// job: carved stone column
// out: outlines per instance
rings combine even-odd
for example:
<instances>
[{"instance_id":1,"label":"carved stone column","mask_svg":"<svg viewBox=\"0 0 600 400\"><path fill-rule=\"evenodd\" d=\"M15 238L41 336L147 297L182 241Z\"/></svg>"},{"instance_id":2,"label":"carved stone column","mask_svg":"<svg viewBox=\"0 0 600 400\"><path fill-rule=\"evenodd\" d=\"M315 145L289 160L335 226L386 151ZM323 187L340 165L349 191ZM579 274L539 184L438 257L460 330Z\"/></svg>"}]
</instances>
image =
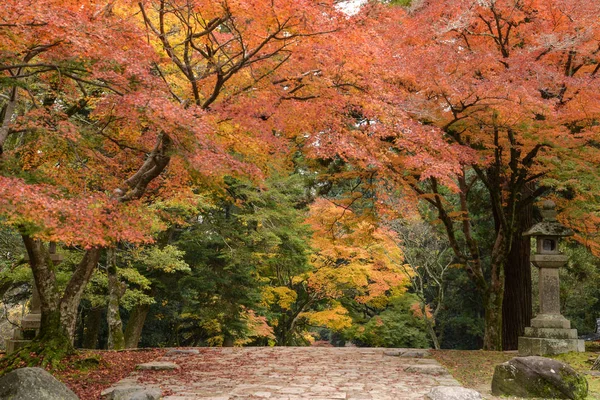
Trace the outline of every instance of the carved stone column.
<instances>
[{"instance_id":1,"label":"carved stone column","mask_svg":"<svg viewBox=\"0 0 600 400\"><path fill-rule=\"evenodd\" d=\"M577 330L571 328L570 321L560 314L560 293L559 268L565 265L568 258L559 251L559 238L572 235L572 231L560 224L556 219L555 204L551 201L545 201L542 210L543 221L535 225L523 235L535 237L537 242L536 254L531 256L531 261L539 270L539 292L540 310L538 315L530 321L532 326L525 328L524 337L519 337L518 349L520 355L548 355L564 353L573 351L584 352L584 341L578 339Z\"/></svg>"}]
</instances>

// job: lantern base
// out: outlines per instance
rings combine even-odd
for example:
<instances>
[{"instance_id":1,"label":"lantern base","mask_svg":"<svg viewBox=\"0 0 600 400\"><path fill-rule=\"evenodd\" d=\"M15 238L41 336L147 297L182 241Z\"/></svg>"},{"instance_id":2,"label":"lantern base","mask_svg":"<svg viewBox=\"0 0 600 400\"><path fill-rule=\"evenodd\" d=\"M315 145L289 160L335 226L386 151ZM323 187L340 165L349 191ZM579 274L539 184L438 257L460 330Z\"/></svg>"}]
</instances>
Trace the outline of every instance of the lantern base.
<instances>
[{"instance_id":1,"label":"lantern base","mask_svg":"<svg viewBox=\"0 0 600 400\"><path fill-rule=\"evenodd\" d=\"M518 347L519 355L524 356L537 356L552 355L570 352L585 352L584 341L578 339L577 330L571 328L570 321L560 314L539 314L531 320L531 326L526 328L523 336L518 338Z\"/></svg>"},{"instance_id":2,"label":"lantern base","mask_svg":"<svg viewBox=\"0 0 600 400\"><path fill-rule=\"evenodd\" d=\"M578 339L577 329L570 329L548 328L544 328L526 327L524 337L535 338L561 339Z\"/></svg>"},{"instance_id":3,"label":"lantern base","mask_svg":"<svg viewBox=\"0 0 600 400\"><path fill-rule=\"evenodd\" d=\"M577 339L573 339L555 338L557 339L547 338L519 337L518 342L518 351L520 356L536 356L553 355L571 352L584 352L585 350L584 340Z\"/></svg>"},{"instance_id":4,"label":"lantern base","mask_svg":"<svg viewBox=\"0 0 600 400\"><path fill-rule=\"evenodd\" d=\"M31 343L31 340L27 340L7 339L5 340L6 354L10 354Z\"/></svg>"},{"instance_id":5,"label":"lantern base","mask_svg":"<svg viewBox=\"0 0 600 400\"><path fill-rule=\"evenodd\" d=\"M571 324L570 321L560 314L539 314L531 320L531 327L536 328L548 328L567 329L567 330L571 328ZM525 336L530 336L526 334Z\"/></svg>"}]
</instances>

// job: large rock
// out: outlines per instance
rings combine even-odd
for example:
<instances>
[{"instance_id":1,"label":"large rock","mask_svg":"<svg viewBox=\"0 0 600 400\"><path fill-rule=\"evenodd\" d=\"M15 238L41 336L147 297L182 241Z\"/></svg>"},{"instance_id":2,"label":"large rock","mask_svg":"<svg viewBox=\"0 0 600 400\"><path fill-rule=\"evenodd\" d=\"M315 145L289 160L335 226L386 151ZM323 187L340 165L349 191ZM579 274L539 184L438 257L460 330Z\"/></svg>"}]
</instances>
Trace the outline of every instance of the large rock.
<instances>
[{"instance_id":1,"label":"large rock","mask_svg":"<svg viewBox=\"0 0 600 400\"><path fill-rule=\"evenodd\" d=\"M51 374L40 368L23 368L12 371L0 378L0 399L9 400L78 400L77 396L63 384L54 378Z\"/></svg>"},{"instance_id":2,"label":"large rock","mask_svg":"<svg viewBox=\"0 0 600 400\"><path fill-rule=\"evenodd\" d=\"M480 393L472 389L467 389L462 387L452 386L439 386L434 388L426 395L426 399L433 400L481 400L482 398Z\"/></svg>"},{"instance_id":3,"label":"large rock","mask_svg":"<svg viewBox=\"0 0 600 400\"><path fill-rule=\"evenodd\" d=\"M529 357L516 357L502 364L496 366L492 383L492 394L497 396L504 395L531 398L531 397L582 400L586 398L588 391L588 385L587 380L568 365L555 360L536 356Z\"/></svg>"}]
</instances>

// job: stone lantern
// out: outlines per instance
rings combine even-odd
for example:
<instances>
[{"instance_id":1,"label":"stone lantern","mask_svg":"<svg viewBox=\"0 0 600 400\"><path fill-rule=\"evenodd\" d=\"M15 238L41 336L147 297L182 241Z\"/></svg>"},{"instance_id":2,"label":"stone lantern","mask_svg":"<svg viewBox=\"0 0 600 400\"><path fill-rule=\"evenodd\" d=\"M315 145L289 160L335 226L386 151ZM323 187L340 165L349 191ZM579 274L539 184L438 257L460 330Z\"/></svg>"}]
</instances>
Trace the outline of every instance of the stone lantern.
<instances>
[{"instance_id":1,"label":"stone lantern","mask_svg":"<svg viewBox=\"0 0 600 400\"><path fill-rule=\"evenodd\" d=\"M570 321L560 314L560 301L559 268L565 265L568 259L566 255L559 252L559 238L573 235L572 231L558 222L556 216L555 203L551 201L545 201L541 212L543 220L524 233L524 236L535 238L537 243L536 248L536 253L531 256L531 261L539 270L539 297L540 309L538 315L530 321L532 326L525 328L524 337L519 337L518 346L519 354L523 356L536 355L549 355L570 352L584 352L584 341L578 339L577 330L571 328Z\"/></svg>"},{"instance_id":2,"label":"stone lantern","mask_svg":"<svg viewBox=\"0 0 600 400\"><path fill-rule=\"evenodd\" d=\"M30 312L21 319L20 327L13 330L12 338L6 340L6 347L7 353L11 353L24 346L37 336L38 333L41 326L41 305L38 291L34 281L33 285L32 296L30 304ZM56 253L56 243L52 242L49 245L49 252L50 258L55 265L57 265L63 261L63 256ZM29 260L27 253L25 256L25 260Z\"/></svg>"}]
</instances>

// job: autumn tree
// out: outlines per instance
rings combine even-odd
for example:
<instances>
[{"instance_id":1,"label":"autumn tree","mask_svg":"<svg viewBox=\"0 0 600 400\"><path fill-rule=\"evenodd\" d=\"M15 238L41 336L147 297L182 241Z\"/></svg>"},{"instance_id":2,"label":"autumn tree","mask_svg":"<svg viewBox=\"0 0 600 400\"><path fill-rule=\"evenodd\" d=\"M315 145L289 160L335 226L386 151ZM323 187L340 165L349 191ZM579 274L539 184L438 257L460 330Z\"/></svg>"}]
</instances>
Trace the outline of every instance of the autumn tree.
<instances>
[{"instance_id":1,"label":"autumn tree","mask_svg":"<svg viewBox=\"0 0 600 400\"><path fill-rule=\"evenodd\" d=\"M510 1L448 1L419 3L404 14L400 9L374 3L364 6L360 13L350 18L341 34L351 39L352 47L339 47L334 51L322 50L321 58L344 60L335 76L336 107L329 109L330 127L302 136L305 154L316 159L341 159L368 173L375 173L382 183L376 204L403 212L416 202L410 191L433 208L446 233L457 261L464 266L482 298L485 311L484 348L499 350L502 346L502 309L518 316L506 330L506 346L511 348L530 315L527 245L519 234L530 224L532 203L553 189L561 196L575 200L564 215L591 239L595 230L593 212L597 208L589 190L597 186L597 150L594 144L597 133L597 36L596 5L581 1L575 4ZM494 221L493 236L477 236L472 213L474 188L481 187L489 199L488 218ZM510 292L510 301L504 302L505 280ZM319 74L319 80L332 79L324 71ZM367 46L362 39L365 32L370 39ZM366 58L370 67L363 67Z\"/></svg>"},{"instance_id":2,"label":"autumn tree","mask_svg":"<svg viewBox=\"0 0 600 400\"><path fill-rule=\"evenodd\" d=\"M316 33L310 18L334 19L321 12L305 12L312 2L288 8L257 2L255 8L235 3L187 2L181 6L163 2L134 4L141 19L129 18L134 11L129 3L109 3L103 8L92 3L47 1L24 6L18 2L10 2L2 8L0 29L5 33L0 61L3 88L0 145L3 151L0 193L4 222L17 228L22 234L42 302L42 327L39 340L49 348L70 350L79 299L104 249L122 242L139 243L152 240L152 233L163 228L148 205L157 198L175 198L180 202L192 195L190 177L255 172L259 170L240 160L250 150L264 157L280 140L271 127L259 129L251 124L265 120L259 114L240 122L240 110L226 109L224 105L242 105L234 99L260 94L262 78L287 64L294 45ZM55 285L55 267L49 260L47 245L49 240L86 249L63 294ZM165 32L167 22L176 26L174 32ZM178 34L187 40L170 45ZM292 77L305 72L286 70ZM225 104L216 108L217 98ZM165 51L166 59L156 53Z\"/></svg>"},{"instance_id":3,"label":"autumn tree","mask_svg":"<svg viewBox=\"0 0 600 400\"><path fill-rule=\"evenodd\" d=\"M508 286L517 281L510 273L528 270L511 266L533 202L553 188L568 201L565 219L580 232L579 240L594 239L596 203L587 197L597 185L597 63L597 4L501 0L484 2L461 0L432 3L406 13L388 5L369 3L355 16L342 16L333 2L197 1L165 0L109 3L101 8L92 2L46 0L27 5L11 0L0 11L0 28L7 39L0 44L1 100L0 127L1 168L0 191L3 221L21 232L42 302L41 342L69 350L79 301L104 249L153 241L153 234L162 229L169 204L193 203L208 177L216 191L226 188L221 177L245 175L258 181L273 170L291 171L289 153L298 150L317 162L349 163L355 173L378 182L370 198L377 214L414 212L417 199L427 202L437 213L456 256L480 291L486 312L485 348L497 349L501 347L505 278ZM48 255L47 242L84 249L84 255L73 271L64 294L56 288L56 269ZM488 212L496 225L489 249L472 231L473 189L483 187L490 201ZM336 233L350 240L353 232L382 233L375 220ZM341 249L321 247L322 259ZM351 266L362 262L342 253ZM323 207L335 217L340 209Z\"/></svg>"},{"instance_id":4,"label":"autumn tree","mask_svg":"<svg viewBox=\"0 0 600 400\"><path fill-rule=\"evenodd\" d=\"M364 168L367 176L390 162L397 168L419 169L423 176L436 176L443 180L457 170L461 154L442 140L440 133L410 121L404 110L391 100L404 90L393 83L395 73L389 73L387 36L380 33L400 22L399 16L384 8L374 8L372 13L347 19L339 25L320 9L314 9L314 14L325 18L312 21L294 12L300 7L315 7L315 5L274 3L269 7L256 3L277 25L266 31L259 25L258 35L244 37L244 33L256 27L239 17L249 10L234 2L216 3L207 12L214 17L209 23L196 17L200 2L177 8L170 2L147 2L140 5L149 34L173 65L161 64L161 76L172 85L173 96L212 110L218 110L239 117L235 131L238 139L245 129L253 129L269 135L275 132L278 137L291 136L308 157L319 159L336 158L353 161L357 169ZM298 292L287 285L270 294L275 303L286 304L290 297L299 296ZM232 127L226 119L217 125L229 147L241 151L237 141L230 142ZM230 77L230 72L244 68L252 80L239 83L248 76ZM273 55L272 59L258 56L256 62L246 59L246 54ZM289 321L299 321L294 310L286 306L286 312L293 314ZM242 92L251 92L251 96L233 98L229 96ZM406 177L397 174L393 179L406 185ZM206 82L205 91L194 86L196 81ZM222 88L220 96L212 96L211 88ZM255 146L252 141L244 140L244 147ZM315 302L306 298L306 310ZM389 148L394 141L402 151ZM366 60L373 66L365 70ZM215 76L205 75L212 70Z\"/></svg>"},{"instance_id":5,"label":"autumn tree","mask_svg":"<svg viewBox=\"0 0 600 400\"><path fill-rule=\"evenodd\" d=\"M26 248L41 301L42 323L39 339L49 361L69 350L75 326L76 311L83 291L99 259L102 247L121 240L136 242L144 241L153 226L151 219L138 215L145 207L137 201L151 182L168 164L171 141L151 119L146 119L148 106L138 103L155 80L143 64L125 64L128 58L141 59L153 57L151 49L140 40L140 31L126 21L112 14L110 7L98 9L92 4L47 1L24 6L18 2L10 2L2 8L3 49L0 68L3 72L3 86L8 94L3 98L0 143L2 154L1 202L4 222L19 229ZM48 241L57 241L69 246L86 247L85 254L73 271L64 293L57 288L56 271L45 246ZM148 128L144 133L133 126L146 122ZM123 43L122 47L115 49L113 43ZM120 145L130 150L119 152ZM134 165L140 160L142 167Z\"/></svg>"},{"instance_id":6,"label":"autumn tree","mask_svg":"<svg viewBox=\"0 0 600 400\"><path fill-rule=\"evenodd\" d=\"M484 349L502 349L503 308L505 316L504 348L515 348L517 337L529 321L531 314L528 244L520 236L531 222L531 205L553 188L567 198L584 198L588 189L576 183L576 177L595 182L597 151L593 143L597 134L598 37L597 4L588 2L528 2L508 1L464 1L426 2L407 19L406 33L393 47L404 78L398 83L406 89L405 107L420 124L434 125L443 132L445 140L460 145L474 157L457 176L455 190L446 190L436 176L412 184L413 189L436 210L457 258L463 265L484 299L486 325ZM474 233L472 209L472 187L482 184L489 201L489 214L495 224L492 247L486 249Z\"/></svg>"},{"instance_id":7,"label":"autumn tree","mask_svg":"<svg viewBox=\"0 0 600 400\"><path fill-rule=\"evenodd\" d=\"M307 287L307 301L302 302L303 310L299 310L297 318L304 318L312 325L327 327L333 331L342 332L354 324L360 334L360 324L368 324L373 318L377 319L380 312L391 306L393 302L404 296L409 279L402 269L403 255L396 242L397 238L394 232L378 224L371 214L357 207L359 203L356 198L352 200L318 198L312 205L307 219L313 231L312 246L315 252L311 261L314 269L306 275ZM359 196L360 191L356 188L354 196ZM359 202L370 203L370 199L364 199Z\"/></svg>"}]
</instances>

